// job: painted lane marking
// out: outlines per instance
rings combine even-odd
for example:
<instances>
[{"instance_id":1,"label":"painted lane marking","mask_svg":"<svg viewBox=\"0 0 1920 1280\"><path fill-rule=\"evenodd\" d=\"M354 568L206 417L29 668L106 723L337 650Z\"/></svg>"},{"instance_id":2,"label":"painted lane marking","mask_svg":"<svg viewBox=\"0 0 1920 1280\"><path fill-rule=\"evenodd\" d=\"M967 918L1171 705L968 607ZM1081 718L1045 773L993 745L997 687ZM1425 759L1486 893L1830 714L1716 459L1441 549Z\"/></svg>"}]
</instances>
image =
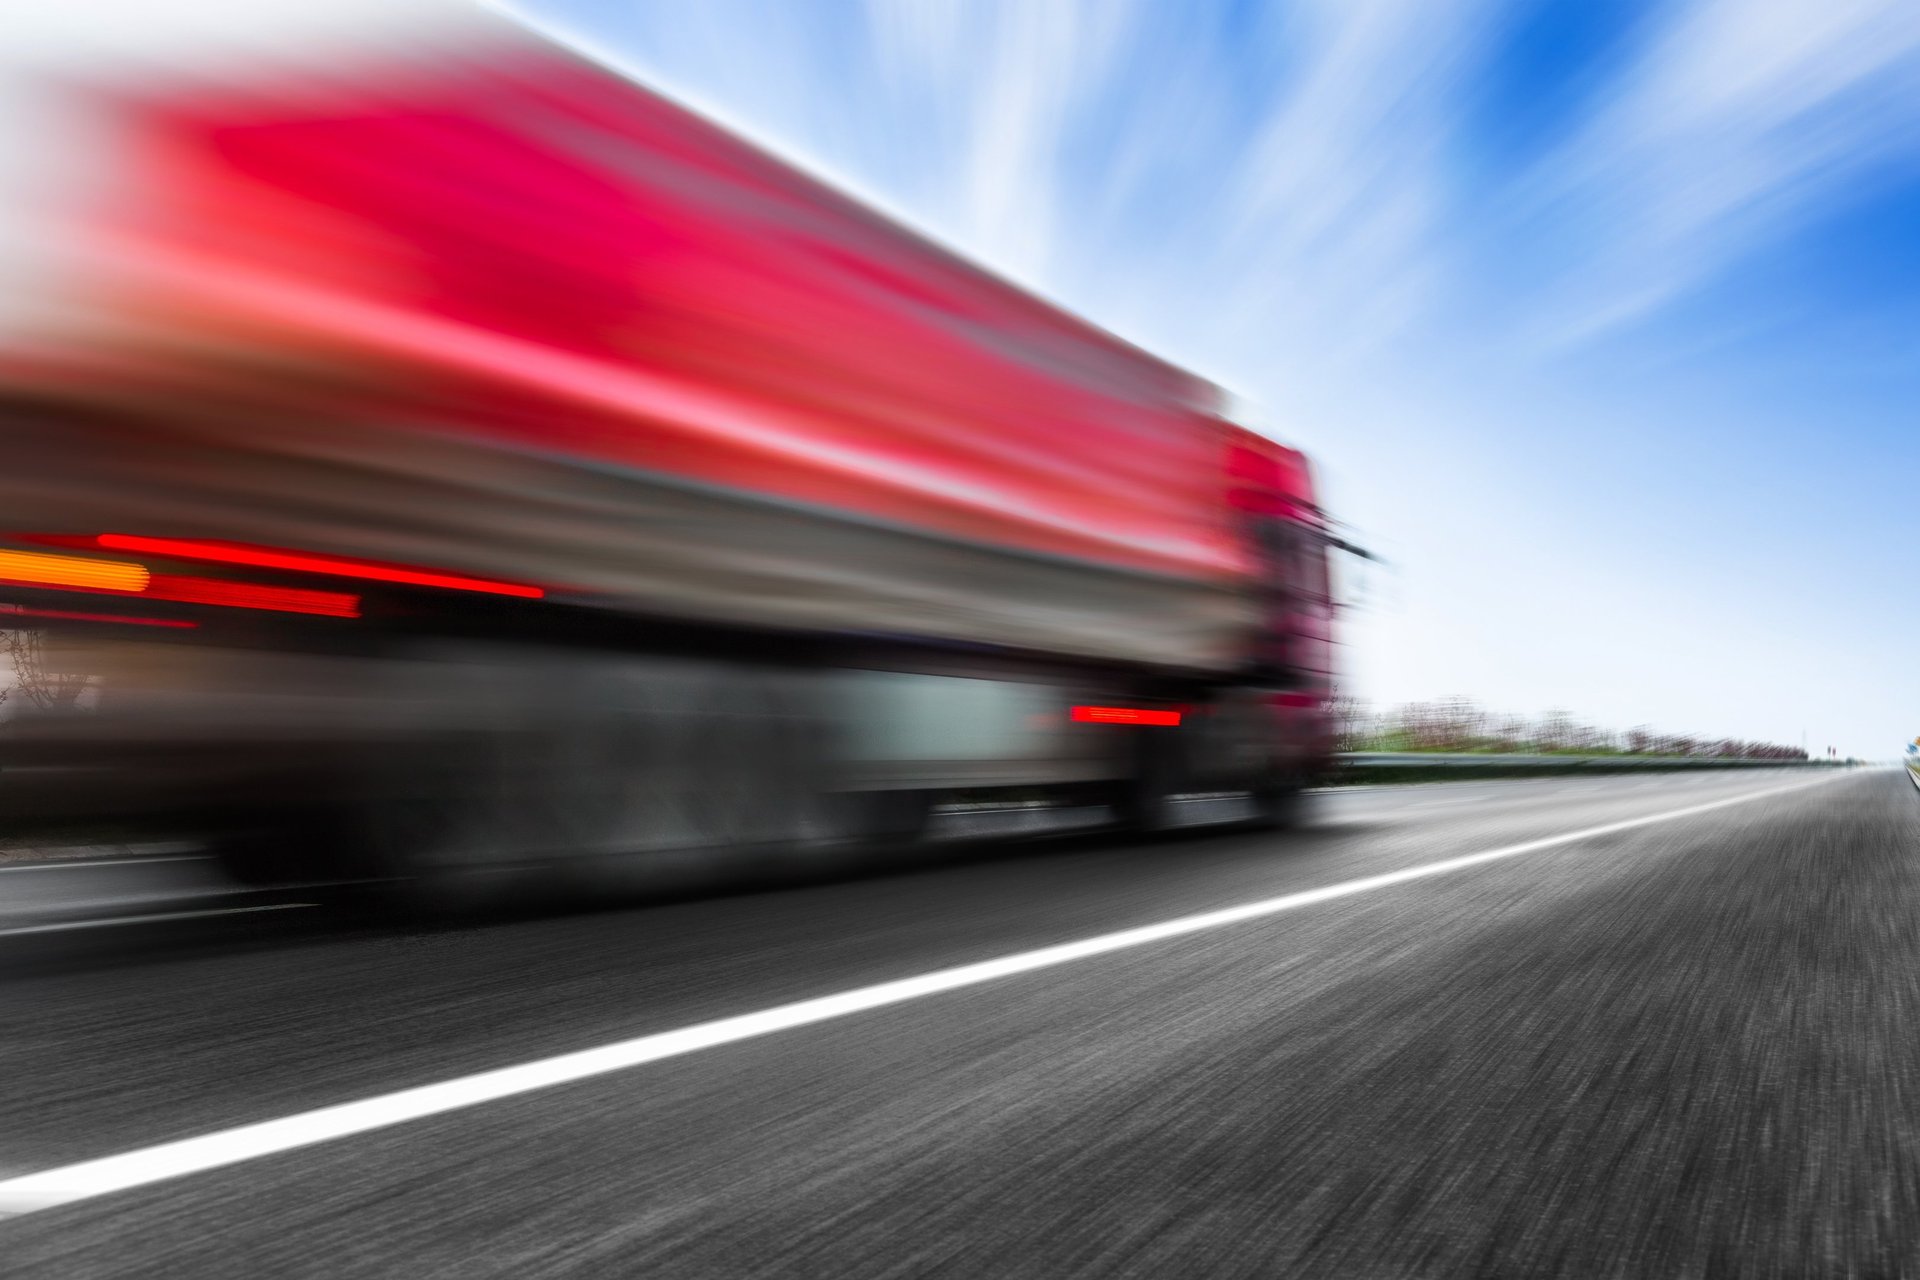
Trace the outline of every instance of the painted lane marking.
<instances>
[{"instance_id":1,"label":"painted lane marking","mask_svg":"<svg viewBox=\"0 0 1920 1280\"><path fill-rule=\"evenodd\" d=\"M316 904L301 902L202 909L86 919L0 929L0 938L127 926L212 917L310 908ZM0 1214L6 1211L0 1206Z\"/></svg>"},{"instance_id":2,"label":"painted lane marking","mask_svg":"<svg viewBox=\"0 0 1920 1280\"><path fill-rule=\"evenodd\" d=\"M183 862L213 862L211 855L201 854L157 854L106 858L96 858L79 855L54 860L23 862L0 866L0 874L42 871L73 871L112 866L143 865Z\"/></svg>"},{"instance_id":3,"label":"painted lane marking","mask_svg":"<svg viewBox=\"0 0 1920 1280\"><path fill-rule=\"evenodd\" d=\"M640 1037L16 1177L0 1181L0 1215L18 1215L122 1191L755 1038L1097 956L1125 950L1603 836L1685 818L1762 798L1775 797L1832 780L1820 780L1758 790L1645 816L1613 822L1327 886L913 976Z\"/></svg>"}]
</instances>

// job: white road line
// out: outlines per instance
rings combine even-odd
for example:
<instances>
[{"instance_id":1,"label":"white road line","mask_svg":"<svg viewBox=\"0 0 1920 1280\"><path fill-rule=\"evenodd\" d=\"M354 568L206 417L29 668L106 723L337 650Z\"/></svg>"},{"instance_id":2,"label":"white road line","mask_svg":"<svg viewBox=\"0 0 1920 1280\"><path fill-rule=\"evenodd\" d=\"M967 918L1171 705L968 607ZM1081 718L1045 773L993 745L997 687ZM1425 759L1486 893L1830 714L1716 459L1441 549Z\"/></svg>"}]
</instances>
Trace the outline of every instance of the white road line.
<instances>
[{"instance_id":1,"label":"white road line","mask_svg":"<svg viewBox=\"0 0 1920 1280\"><path fill-rule=\"evenodd\" d=\"M12 865L0 865L0 874L9 873L57 870L73 871L111 866L142 865L188 861L212 862L211 854L169 854L165 855L142 855L114 858L91 858L77 856L62 860L29 862Z\"/></svg>"},{"instance_id":2,"label":"white road line","mask_svg":"<svg viewBox=\"0 0 1920 1280\"><path fill-rule=\"evenodd\" d=\"M1753 791L1646 816L1613 822L1346 882L909 977L417 1087L0 1181L0 1215L19 1215L117 1192L812 1024L1339 899L1602 836L1671 821L1820 784L1824 779Z\"/></svg>"},{"instance_id":3,"label":"white road line","mask_svg":"<svg viewBox=\"0 0 1920 1280\"><path fill-rule=\"evenodd\" d=\"M313 903L295 902L224 908L215 908L139 914L68 921L0 929L0 938L115 927L220 916L310 908ZM0 1214L6 1211L0 1206Z\"/></svg>"}]
</instances>

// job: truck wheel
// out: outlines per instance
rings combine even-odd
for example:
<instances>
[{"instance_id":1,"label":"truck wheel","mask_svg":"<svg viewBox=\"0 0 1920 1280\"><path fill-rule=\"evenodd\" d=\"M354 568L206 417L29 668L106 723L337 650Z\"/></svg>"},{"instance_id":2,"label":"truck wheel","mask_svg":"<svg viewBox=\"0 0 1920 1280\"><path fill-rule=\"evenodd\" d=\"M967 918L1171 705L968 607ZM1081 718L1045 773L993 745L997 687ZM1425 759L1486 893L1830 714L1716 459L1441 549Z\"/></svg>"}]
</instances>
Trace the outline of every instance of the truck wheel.
<instances>
[{"instance_id":1,"label":"truck wheel","mask_svg":"<svg viewBox=\"0 0 1920 1280\"><path fill-rule=\"evenodd\" d=\"M872 851L886 853L912 848L926 839L933 817L934 797L928 791L906 789L867 792L860 799L860 843Z\"/></svg>"},{"instance_id":2,"label":"truck wheel","mask_svg":"<svg viewBox=\"0 0 1920 1280\"><path fill-rule=\"evenodd\" d=\"M272 769L250 777L244 786L250 802L224 805L207 815L203 828L209 851L229 878L255 889L300 886L313 892L359 873L344 857L357 836L350 826L349 781L338 760L310 761L300 771Z\"/></svg>"},{"instance_id":3,"label":"truck wheel","mask_svg":"<svg viewBox=\"0 0 1920 1280\"><path fill-rule=\"evenodd\" d=\"M332 878L338 840L337 813L322 806L309 810L237 818L223 823L208 839L209 850L228 877L250 888L275 888L322 883Z\"/></svg>"},{"instance_id":4,"label":"truck wheel","mask_svg":"<svg viewBox=\"0 0 1920 1280\"><path fill-rule=\"evenodd\" d=\"M752 774L737 779L734 806L743 823L734 839L747 874L783 876L810 874L840 866L859 846L863 829L859 803L843 786L836 724L817 682L802 673L764 673L734 684L733 693L743 701L731 720L748 749L730 749L727 757L736 765L751 761Z\"/></svg>"},{"instance_id":5,"label":"truck wheel","mask_svg":"<svg viewBox=\"0 0 1920 1280\"><path fill-rule=\"evenodd\" d=\"M591 710L606 705L592 666L563 666L547 658L462 652L406 664L394 700L405 703L409 718L361 755L345 797L340 871L349 879L364 881L379 904L409 915L462 915L519 902L553 888L549 865L557 850L578 848L605 821L606 755L621 744L606 735L607 719Z\"/></svg>"},{"instance_id":6,"label":"truck wheel","mask_svg":"<svg viewBox=\"0 0 1920 1280\"><path fill-rule=\"evenodd\" d=\"M1258 782L1249 790L1254 808L1250 825L1259 830L1279 830L1299 825L1305 806L1304 783L1298 774L1290 771L1275 771Z\"/></svg>"},{"instance_id":7,"label":"truck wheel","mask_svg":"<svg viewBox=\"0 0 1920 1280\"><path fill-rule=\"evenodd\" d=\"M369 783L364 794L352 804L353 857L379 904L410 915L458 916L513 902L531 877L527 852L517 838L528 818L525 796L534 781L514 770L519 744L508 734L496 740L462 734L380 754L382 773L404 775L405 784L392 787L383 776Z\"/></svg>"},{"instance_id":8,"label":"truck wheel","mask_svg":"<svg viewBox=\"0 0 1920 1280\"><path fill-rule=\"evenodd\" d=\"M853 822L835 794L827 720L803 676L674 660L636 660L586 655L563 664L549 657L462 657L420 665L413 693L428 709L426 724L387 743L363 761L349 802L346 876L379 882L378 896L410 913L461 914L532 897L650 894L708 888L808 865L831 849L851 844Z\"/></svg>"},{"instance_id":9,"label":"truck wheel","mask_svg":"<svg viewBox=\"0 0 1920 1280\"><path fill-rule=\"evenodd\" d=\"M1118 807L1121 825L1126 832L1145 837L1163 833L1177 826L1177 797L1182 792L1186 775L1184 745L1176 734L1141 729L1135 748L1132 776L1123 786Z\"/></svg>"}]
</instances>

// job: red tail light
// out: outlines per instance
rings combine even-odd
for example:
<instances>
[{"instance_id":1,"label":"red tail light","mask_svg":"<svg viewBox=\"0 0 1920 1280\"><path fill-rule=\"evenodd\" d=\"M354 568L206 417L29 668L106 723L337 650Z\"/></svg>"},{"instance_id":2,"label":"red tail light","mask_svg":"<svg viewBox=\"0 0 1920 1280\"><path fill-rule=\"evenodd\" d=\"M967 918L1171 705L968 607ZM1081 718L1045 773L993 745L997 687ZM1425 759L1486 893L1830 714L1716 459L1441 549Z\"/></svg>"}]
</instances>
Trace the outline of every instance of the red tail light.
<instances>
[{"instance_id":1,"label":"red tail light","mask_svg":"<svg viewBox=\"0 0 1920 1280\"><path fill-rule=\"evenodd\" d=\"M184 629L198 628L199 624L192 621L34 608L22 606L0 606L0 616L37 618L95 622L154 627Z\"/></svg>"},{"instance_id":2,"label":"red tail light","mask_svg":"<svg viewBox=\"0 0 1920 1280\"><path fill-rule=\"evenodd\" d=\"M214 579L154 574L142 595L146 598L176 602L346 618L360 617L359 597L349 594L293 588L273 587Z\"/></svg>"},{"instance_id":3,"label":"red tail light","mask_svg":"<svg viewBox=\"0 0 1920 1280\"><path fill-rule=\"evenodd\" d=\"M538 599L546 594L541 587L475 578L404 566L298 552L242 543L164 538L107 533L92 540L100 548L175 559L314 573L366 580Z\"/></svg>"},{"instance_id":4,"label":"red tail light","mask_svg":"<svg viewBox=\"0 0 1920 1280\"><path fill-rule=\"evenodd\" d=\"M0 584L127 598L348 618L360 617L359 596L345 593L263 585L193 576L153 574L143 565L47 553L0 550ZM60 611L17 608L12 611L37 616L172 625L167 622L113 615L71 614Z\"/></svg>"},{"instance_id":5,"label":"red tail light","mask_svg":"<svg viewBox=\"0 0 1920 1280\"><path fill-rule=\"evenodd\" d=\"M1183 713L1173 710L1096 706L1074 706L1071 711L1071 717L1074 722L1155 726L1178 726L1181 722Z\"/></svg>"}]
</instances>

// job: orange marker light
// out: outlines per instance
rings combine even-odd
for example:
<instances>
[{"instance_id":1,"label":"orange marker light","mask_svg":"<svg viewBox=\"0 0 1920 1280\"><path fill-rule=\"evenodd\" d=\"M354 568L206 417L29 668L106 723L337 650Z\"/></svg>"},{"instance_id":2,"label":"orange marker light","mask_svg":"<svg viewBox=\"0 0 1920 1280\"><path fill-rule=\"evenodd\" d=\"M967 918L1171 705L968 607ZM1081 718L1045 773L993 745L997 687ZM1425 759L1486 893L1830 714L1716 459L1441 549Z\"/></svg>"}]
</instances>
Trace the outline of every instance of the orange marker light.
<instances>
[{"instance_id":1,"label":"orange marker light","mask_svg":"<svg viewBox=\"0 0 1920 1280\"><path fill-rule=\"evenodd\" d=\"M0 551L0 579L15 583L112 591L139 592L144 590L150 578L145 567L135 564L33 552Z\"/></svg>"},{"instance_id":2,"label":"orange marker light","mask_svg":"<svg viewBox=\"0 0 1920 1280\"><path fill-rule=\"evenodd\" d=\"M1178 726L1183 718L1179 711L1102 706L1074 706L1071 710L1071 719L1076 722L1087 723L1118 724L1157 726Z\"/></svg>"}]
</instances>

